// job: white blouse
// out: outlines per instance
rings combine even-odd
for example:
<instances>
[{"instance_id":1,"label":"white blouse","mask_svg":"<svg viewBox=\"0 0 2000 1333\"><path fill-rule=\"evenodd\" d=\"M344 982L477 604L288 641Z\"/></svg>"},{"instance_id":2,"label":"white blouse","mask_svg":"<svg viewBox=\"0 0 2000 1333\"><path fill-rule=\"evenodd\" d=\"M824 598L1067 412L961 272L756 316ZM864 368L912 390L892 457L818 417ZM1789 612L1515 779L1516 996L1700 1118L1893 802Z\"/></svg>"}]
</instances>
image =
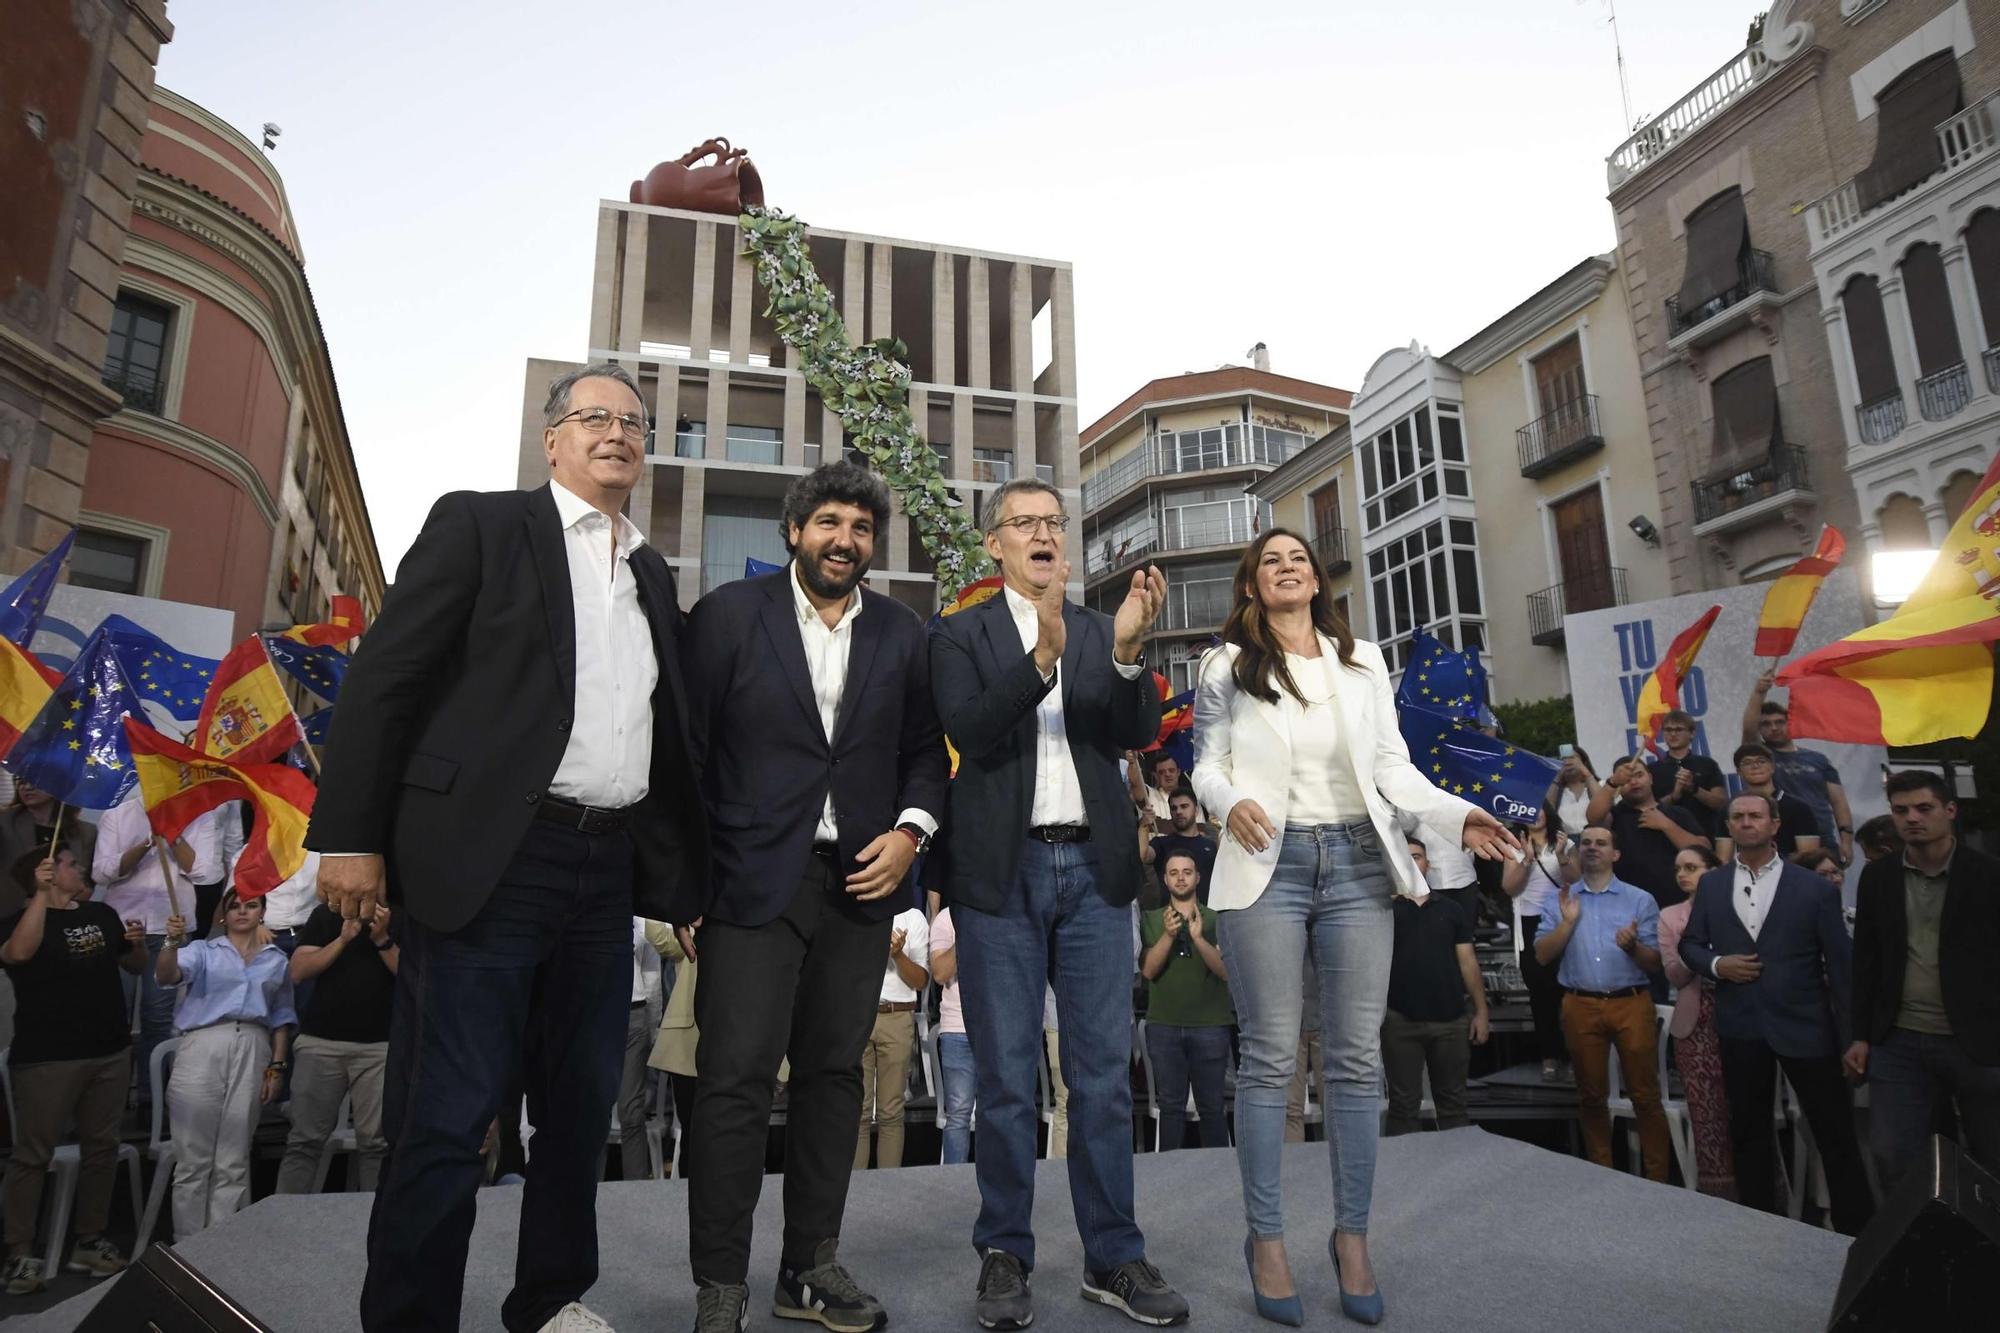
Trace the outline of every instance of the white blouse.
<instances>
[{"instance_id":1,"label":"white blouse","mask_svg":"<svg viewBox=\"0 0 2000 1333\"><path fill-rule=\"evenodd\" d=\"M1292 766L1286 816L1288 822L1304 824L1346 823L1369 818L1369 812L1346 749L1339 744L1333 685L1328 675L1331 657L1306 658L1287 652L1286 665L1303 696L1303 704L1280 688L1281 709L1290 729Z\"/></svg>"}]
</instances>

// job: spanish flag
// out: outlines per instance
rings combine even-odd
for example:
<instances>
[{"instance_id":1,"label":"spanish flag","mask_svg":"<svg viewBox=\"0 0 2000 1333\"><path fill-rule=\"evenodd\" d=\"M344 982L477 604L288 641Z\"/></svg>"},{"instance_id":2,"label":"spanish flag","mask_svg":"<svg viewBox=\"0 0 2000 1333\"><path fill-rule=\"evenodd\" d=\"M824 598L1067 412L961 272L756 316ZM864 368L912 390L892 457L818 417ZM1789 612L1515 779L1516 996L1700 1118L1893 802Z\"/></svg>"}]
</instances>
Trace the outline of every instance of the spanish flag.
<instances>
[{"instance_id":1,"label":"spanish flag","mask_svg":"<svg viewBox=\"0 0 2000 1333\"><path fill-rule=\"evenodd\" d=\"M193 739L198 750L209 756L239 764L260 764L275 762L302 737L298 720L260 636L254 634L233 648L220 664L201 709Z\"/></svg>"},{"instance_id":2,"label":"spanish flag","mask_svg":"<svg viewBox=\"0 0 2000 1333\"><path fill-rule=\"evenodd\" d=\"M54 685L63 679L58 672L51 681L50 671L34 654L4 637L0 637L0 756L4 756L15 744L51 698Z\"/></svg>"},{"instance_id":3,"label":"spanish flag","mask_svg":"<svg viewBox=\"0 0 2000 1333\"><path fill-rule=\"evenodd\" d=\"M1892 617L1791 662L1776 680L1788 688L1792 735L1866 744L1909 746L1978 734L1988 717L1994 669L1994 642L2000 639L2000 457L1995 458L1950 532L1924 581Z\"/></svg>"},{"instance_id":4,"label":"spanish flag","mask_svg":"<svg viewBox=\"0 0 2000 1333\"><path fill-rule=\"evenodd\" d=\"M283 632L281 636L307 646L339 645L363 634L366 628L364 612L358 599L348 595L336 595L331 598L329 619L316 624L297 625Z\"/></svg>"},{"instance_id":5,"label":"spanish flag","mask_svg":"<svg viewBox=\"0 0 2000 1333\"><path fill-rule=\"evenodd\" d=\"M1657 752L1657 735L1664 715L1680 706L1680 689L1722 607L1719 603L1674 638L1665 656L1643 688L1635 711L1635 725L1649 751Z\"/></svg>"},{"instance_id":6,"label":"spanish flag","mask_svg":"<svg viewBox=\"0 0 2000 1333\"><path fill-rule=\"evenodd\" d=\"M143 800L154 832L170 840L180 834L194 819L228 801L245 800L253 810L253 824L242 856L237 864L234 887L241 897L259 897L299 871L306 859L304 841L317 790L304 775L284 764L230 764L179 744L129 715L124 723Z\"/></svg>"},{"instance_id":7,"label":"spanish flag","mask_svg":"<svg viewBox=\"0 0 2000 1333\"><path fill-rule=\"evenodd\" d=\"M1796 637L1822 582L1840 563L1846 547L1844 536L1832 525L1823 525L1813 554L1800 560L1773 582L1763 603L1754 648L1755 656L1772 659L1787 656L1792 650Z\"/></svg>"}]
</instances>

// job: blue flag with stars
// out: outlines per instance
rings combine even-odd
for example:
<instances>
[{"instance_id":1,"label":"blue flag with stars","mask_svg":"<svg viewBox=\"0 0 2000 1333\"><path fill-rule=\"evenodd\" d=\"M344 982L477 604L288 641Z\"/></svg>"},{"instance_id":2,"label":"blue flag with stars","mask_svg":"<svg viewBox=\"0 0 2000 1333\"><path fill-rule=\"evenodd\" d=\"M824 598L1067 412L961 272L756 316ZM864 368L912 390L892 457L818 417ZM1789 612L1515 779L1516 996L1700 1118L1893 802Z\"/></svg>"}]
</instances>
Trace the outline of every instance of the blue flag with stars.
<instances>
[{"instance_id":1,"label":"blue flag with stars","mask_svg":"<svg viewBox=\"0 0 2000 1333\"><path fill-rule=\"evenodd\" d=\"M123 718L130 714L145 718L121 669L111 635L101 627L89 640L64 679L6 757L5 766L14 775L64 802L78 807L104 810L117 805L136 780Z\"/></svg>"},{"instance_id":2,"label":"blue flag with stars","mask_svg":"<svg viewBox=\"0 0 2000 1333\"><path fill-rule=\"evenodd\" d=\"M76 530L72 528L56 546L0 591L0 634L20 647L28 648L37 633L63 565L73 546Z\"/></svg>"},{"instance_id":3,"label":"blue flag with stars","mask_svg":"<svg viewBox=\"0 0 2000 1333\"><path fill-rule=\"evenodd\" d=\"M333 708L324 708L305 717L301 724L302 733L306 741L314 746L325 746L334 714Z\"/></svg>"},{"instance_id":4,"label":"blue flag with stars","mask_svg":"<svg viewBox=\"0 0 2000 1333\"><path fill-rule=\"evenodd\" d=\"M113 652L126 679L139 699L155 703L177 721L198 720L202 704L219 664L218 660L181 652L155 634L125 617L113 615L106 617L98 629L109 636ZM134 714L146 721L143 712Z\"/></svg>"},{"instance_id":5,"label":"blue flag with stars","mask_svg":"<svg viewBox=\"0 0 2000 1333\"><path fill-rule=\"evenodd\" d=\"M349 659L348 655L333 645L307 646L280 635L263 635L268 654L275 665L301 683L319 699L332 704L337 698Z\"/></svg>"},{"instance_id":6,"label":"blue flag with stars","mask_svg":"<svg viewBox=\"0 0 2000 1333\"><path fill-rule=\"evenodd\" d=\"M1412 635L1411 658L1401 678L1396 697L1398 703L1425 708L1455 719L1475 721L1486 698L1485 670L1478 664L1476 653L1456 653L1422 628Z\"/></svg>"},{"instance_id":7,"label":"blue flag with stars","mask_svg":"<svg viewBox=\"0 0 2000 1333\"><path fill-rule=\"evenodd\" d=\"M1481 732L1453 716L1407 702L1400 707L1400 727L1414 763L1434 785L1475 804L1506 821L1531 822L1537 815L1561 765Z\"/></svg>"}]
</instances>

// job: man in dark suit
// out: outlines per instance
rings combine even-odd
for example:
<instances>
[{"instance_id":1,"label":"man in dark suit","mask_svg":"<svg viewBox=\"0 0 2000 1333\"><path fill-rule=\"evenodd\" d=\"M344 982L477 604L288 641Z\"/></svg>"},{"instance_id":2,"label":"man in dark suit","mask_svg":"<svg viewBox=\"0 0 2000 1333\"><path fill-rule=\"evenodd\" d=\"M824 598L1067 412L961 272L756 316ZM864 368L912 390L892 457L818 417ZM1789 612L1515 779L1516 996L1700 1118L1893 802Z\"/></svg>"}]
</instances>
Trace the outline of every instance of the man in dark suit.
<instances>
[{"instance_id":1,"label":"man in dark suit","mask_svg":"<svg viewBox=\"0 0 2000 1333\"><path fill-rule=\"evenodd\" d=\"M631 374L609 363L566 374L550 386L544 440L553 483L531 492L447 494L434 505L346 679L306 845L322 852L319 895L344 916L368 919L383 896L395 906L400 958L383 1122L389 1149L371 1219L361 1321L368 1330L457 1330L484 1136L509 1083L522 1078L535 1135L522 1202L515 1284L501 1311L509 1331L602 1329L579 1300L598 1275L594 1196L628 1023L632 915L665 918L671 896L706 864L706 835L687 742L679 659L682 617L670 568L620 510L644 466L645 408Z\"/></svg>"},{"instance_id":2,"label":"man in dark suit","mask_svg":"<svg viewBox=\"0 0 2000 1333\"><path fill-rule=\"evenodd\" d=\"M1068 1086L1070 1192L1085 1254L1084 1296L1154 1325L1184 1322L1189 1307L1149 1262L1134 1214L1129 1053L1134 952L1132 906L1144 873L1134 844L1131 798L1118 770L1118 755L1156 738L1162 705L1139 649L1166 596L1157 568L1138 573L1115 618L1067 603L1062 494L1044 481L1023 478L1003 484L990 500L986 544L1004 579L1003 594L940 622L931 632L931 665L940 712L961 759L951 790L952 865L945 896L953 910L965 1017L975 1059L980 1140L976 1163L982 1203L973 1238L982 1258L975 1315L984 1328L1019 1329L1033 1320L1029 1276L1035 1262L1031 1216L1037 1121L1034 1104L1045 985L1053 984L1061 1033L1061 1073Z\"/></svg>"},{"instance_id":3,"label":"man in dark suit","mask_svg":"<svg viewBox=\"0 0 2000 1333\"><path fill-rule=\"evenodd\" d=\"M950 770L932 694L925 631L919 618L899 601L859 586L890 515L890 492L877 473L837 460L796 481L785 498L783 528L792 561L784 570L723 585L702 599L689 618L686 661L695 756L712 823L712 866L705 897L678 910L684 949L701 963L696 1002L699 1080L688 1151L701 1165L689 1191L690 1255L702 1328L739 1328L774 1085L781 1060L790 1057L784 1239L773 1313L855 1333L877 1327L887 1316L835 1258L862 1100L861 1058L876 1016L893 915L910 904L909 870L936 830Z\"/></svg>"},{"instance_id":4,"label":"man in dark suit","mask_svg":"<svg viewBox=\"0 0 2000 1333\"><path fill-rule=\"evenodd\" d=\"M1871 1146L1885 1193L1920 1157L1941 1101L1956 1101L1964 1149L1992 1170L2000 1171L2000 865L1955 838L1956 804L1942 777L1912 769L1892 775L1886 785L1891 815L1902 840L1902 853L1873 859L1859 881L1854 941L1854 1037L1844 1059L1850 1077L1869 1082Z\"/></svg>"},{"instance_id":5,"label":"man in dark suit","mask_svg":"<svg viewBox=\"0 0 2000 1333\"><path fill-rule=\"evenodd\" d=\"M1772 1117L1778 1064L1795 1091L1826 1172L1835 1229L1857 1235L1874 1210L1872 1196L1860 1154L1849 1091L1841 1075L1836 1011L1844 1021L1851 955L1838 887L1776 855L1776 808L1768 796L1748 792L1733 798L1726 811L1737 859L1703 876L1680 946L1681 959L1693 972L1717 980L1715 1012L1740 1200L1750 1206L1775 1212L1775 1140Z\"/></svg>"}]
</instances>

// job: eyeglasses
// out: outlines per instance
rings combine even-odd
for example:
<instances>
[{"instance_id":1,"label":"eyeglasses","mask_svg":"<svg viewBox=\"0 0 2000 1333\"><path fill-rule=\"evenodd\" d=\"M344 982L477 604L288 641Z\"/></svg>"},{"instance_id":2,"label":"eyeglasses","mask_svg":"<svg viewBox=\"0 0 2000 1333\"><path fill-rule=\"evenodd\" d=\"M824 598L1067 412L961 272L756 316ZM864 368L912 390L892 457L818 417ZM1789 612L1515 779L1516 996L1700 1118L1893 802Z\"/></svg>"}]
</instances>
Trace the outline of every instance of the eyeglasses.
<instances>
[{"instance_id":1,"label":"eyeglasses","mask_svg":"<svg viewBox=\"0 0 2000 1333\"><path fill-rule=\"evenodd\" d=\"M1071 521L1064 515L1043 516L1026 515L997 522L994 529L1009 528L1025 539L1034 537L1046 526L1051 537L1064 532Z\"/></svg>"},{"instance_id":2,"label":"eyeglasses","mask_svg":"<svg viewBox=\"0 0 2000 1333\"><path fill-rule=\"evenodd\" d=\"M588 432L594 434L605 434L616 422L628 439L643 440L650 427L644 417L631 414L614 414L606 408L577 409L551 424L558 426L574 418Z\"/></svg>"}]
</instances>

